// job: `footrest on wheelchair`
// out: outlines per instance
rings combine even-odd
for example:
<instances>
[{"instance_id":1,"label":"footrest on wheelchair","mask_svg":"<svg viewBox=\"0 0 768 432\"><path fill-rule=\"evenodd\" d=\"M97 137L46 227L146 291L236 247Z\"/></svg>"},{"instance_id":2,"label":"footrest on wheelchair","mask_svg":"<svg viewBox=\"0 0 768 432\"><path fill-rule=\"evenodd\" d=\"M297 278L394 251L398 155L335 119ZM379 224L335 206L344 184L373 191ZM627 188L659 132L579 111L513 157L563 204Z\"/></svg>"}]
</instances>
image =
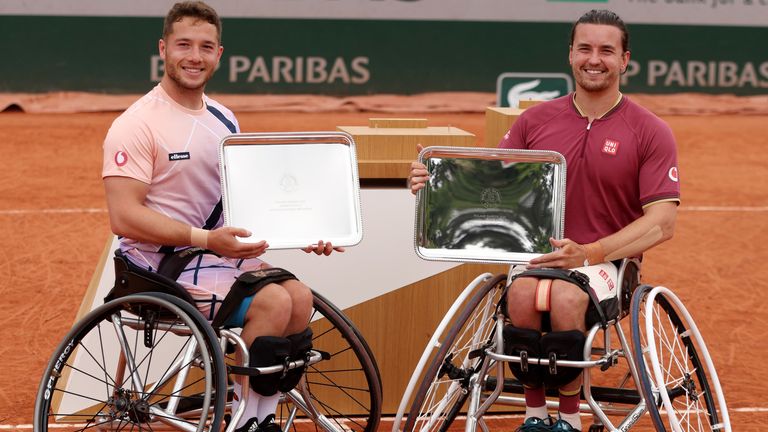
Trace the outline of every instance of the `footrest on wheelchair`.
<instances>
[{"instance_id":1,"label":"footrest on wheelchair","mask_svg":"<svg viewBox=\"0 0 768 432\"><path fill-rule=\"evenodd\" d=\"M614 403L631 404L638 405L642 398L636 389L626 389L592 386L591 391L593 397L597 402ZM517 379L507 378L504 382L503 390L505 393L522 394L524 390L524 386ZM497 381L496 377L490 376L485 382L484 390L489 391L493 391L497 385ZM557 397L558 393L557 389L546 389L546 395L550 397ZM583 391L580 398L584 399Z\"/></svg>"},{"instance_id":2,"label":"footrest on wheelchair","mask_svg":"<svg viewBox=\"0 0 768 432\"><path fill-rule=\"evenodd\" d=\"M306 364L308 366L324 360L329 360L331 357L329 353L317 350L312 350L310 355L308 361L303 360L291 361L284 365L279 365L264 367L247 367L231 365L228 365L228 369L230 373L238 375L256 376L276 373L280 373L286 370L302 367Z\"/></svg>"}]
</instances>

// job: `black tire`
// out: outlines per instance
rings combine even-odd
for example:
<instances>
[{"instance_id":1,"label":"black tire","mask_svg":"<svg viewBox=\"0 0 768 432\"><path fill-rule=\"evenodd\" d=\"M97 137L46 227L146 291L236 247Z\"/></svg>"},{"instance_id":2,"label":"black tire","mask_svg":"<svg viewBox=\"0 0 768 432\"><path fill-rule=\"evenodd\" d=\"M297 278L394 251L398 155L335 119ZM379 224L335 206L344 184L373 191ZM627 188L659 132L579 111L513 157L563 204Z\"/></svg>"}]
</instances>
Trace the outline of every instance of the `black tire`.
<instances>
[{"instance_id":1,"label":"black tire","mask_svg":"<svg viewBox=\"0 0 768 432\"><path fill-rule=\"evenodd\" d=\"M34 428L35 432L57 431L64 425L71 427L74 422L78 429L150 430L170 421L178 421L191 426L197 431L217 432L221 426L226 400L226 368L216 335L210 325L193 306L178 298L164 294L148 293L127 296L114 300L91 311L73 327L55 351L43 374L35 403ZM172 372L171 367L177 360L189 366L191 376L182 381L178 372ZM185 349L193 343L197 344L189 361L182 361ZM120 328L127 343L121 348L115 321L122 321ZM160 380L165 375L167 385L152 390L149 385ZM155 325L144 326L149 316L159 317ZM134 380L126 371L131 363L135 364ZM171 399L179 402L176 410L168 410ZM119 367L119 362L125 362L128 349L131 354L126 367ZM179 380L180 389L174 392L171 384ZM184 334L178 336L171 331Z\"/></svg>"},{"instance_id":2,"label":"black tire","mask_svg":"<svg viewBox=\"0 0 768 432\"><path fill-rule=\"evenodd\" d=\"M721 431L730 429L724 428L723 421L727 419L727 407L718 403L718 396L723 400L714 368L708 368L703 356L708 356L706 346L699 343L700 335L696 326L680 309L681 303L668 291L661 291L648 298L653 287L644 284L636 290L633 297L631 311L631 330L634 356L641 382L640 387L654 425L657 431L673 430L678 427L686 431ZM664 397L670 400L672 409L667 411L666 420L662 414ZM654 370L653 363L658 364L663 386L657 385L657 374ZM653 343L651 345L648 330L652 326ZM650 313L646 313L646 306L650 307Z\"/></svg>"},{"instance_id":3,"label":"black tire","mask_svg":"<svg viewBox=\"0 0 768 432\"><path fill-rule=\"evenodd\" d=\"M468 384L470 375L477 373L485 358L483 349L494 338L496 321L495 312L506 286L506 275L502 274L492 278L479 287L456 315L455 319L439 343L440 347L432 358L415 393L402 432L418 431L423 432L439 431L445 432L461 412L468 397Z\"/></svg>"},{"instance_id":4,"label":"black tire","mask_svg":"<svg viewBox=\"0 0 768 432\"><path fill-rule=\"evenodd\" d=\"M297 389L288 394L278 408L275 420L280 423L284 431L311 430L331 432L353 431L358 432L376 432L381 417L382 399L382 390L380 374L376 361L367 343L352 323L340 310L321 295L314 293L314 308L310 325L313 330L313 349L328 353L331 357L309 367ZM302 403L301 390L305 384L310 398L309 404L329 422L325 424L312 416L312 412L304 412L299 407ZM314 423L307 426L302 422L302 417L310 417ZM291 411L299 409L297 419L292 421Z\"/></svg>"}]
</instances>

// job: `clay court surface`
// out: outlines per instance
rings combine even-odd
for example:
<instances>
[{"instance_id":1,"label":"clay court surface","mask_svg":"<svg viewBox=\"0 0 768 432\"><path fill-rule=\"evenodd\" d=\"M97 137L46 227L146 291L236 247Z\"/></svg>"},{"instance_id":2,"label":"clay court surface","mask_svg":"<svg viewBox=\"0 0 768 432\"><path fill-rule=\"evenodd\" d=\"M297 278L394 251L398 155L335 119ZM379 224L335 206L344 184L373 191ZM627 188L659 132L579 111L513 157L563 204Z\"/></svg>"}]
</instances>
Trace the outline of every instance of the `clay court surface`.
<instances>
[{"instance_id":1,"label":"clay court surface","mask_svg":"<svg viewBox=\"0 0 768 432\"><path fill-rule=\"evenodd\" d=\"M0 120L0 329L0 429L29 429L38 382L49 355L71 325L110 232L100 176L102 139L117 112L74 114L31 114L20 112L2 112ZM663 115L678 139L683 198L674 239L646 254L644 282L669 286L683 299L699 326L712 352L729 404L734 431L761 431L768 427L768 370L766 366L768 330L768 177L768 115ZM365 125L369 116L426 117L433 126L451 125L472 132L483 142L485 125L482 111L463 113L399 112L395 115L370 112L237 112L243 131L286 131L333 130L338 125ZM520 419L492 423L492 430L512 431Z\"/></svg>"}]
</instances>

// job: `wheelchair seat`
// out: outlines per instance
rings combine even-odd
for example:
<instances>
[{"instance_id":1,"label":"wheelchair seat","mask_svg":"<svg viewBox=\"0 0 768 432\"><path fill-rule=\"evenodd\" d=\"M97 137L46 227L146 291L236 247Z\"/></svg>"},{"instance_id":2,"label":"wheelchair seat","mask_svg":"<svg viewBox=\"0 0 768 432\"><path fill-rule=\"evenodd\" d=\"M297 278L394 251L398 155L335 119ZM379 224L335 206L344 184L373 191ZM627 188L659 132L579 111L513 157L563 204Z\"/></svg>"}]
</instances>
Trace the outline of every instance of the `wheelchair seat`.
<instances>
[{"instance_id":1,"label":"wheelchair seat","mask_svg":"<svg viewBox=\"0 0 768 432\"><path fill-rule=\"evenodd\" d=\"M115 299L124 297L130 295L151 292L158 292L171 295L177 297L194 306L196 304L190 293L176 281L155 272L140 267L132 263L119 249L115 251L114 263L115 269L115 283L113 287L104 299L105 303Z\"/></svg>"}]
</instances>

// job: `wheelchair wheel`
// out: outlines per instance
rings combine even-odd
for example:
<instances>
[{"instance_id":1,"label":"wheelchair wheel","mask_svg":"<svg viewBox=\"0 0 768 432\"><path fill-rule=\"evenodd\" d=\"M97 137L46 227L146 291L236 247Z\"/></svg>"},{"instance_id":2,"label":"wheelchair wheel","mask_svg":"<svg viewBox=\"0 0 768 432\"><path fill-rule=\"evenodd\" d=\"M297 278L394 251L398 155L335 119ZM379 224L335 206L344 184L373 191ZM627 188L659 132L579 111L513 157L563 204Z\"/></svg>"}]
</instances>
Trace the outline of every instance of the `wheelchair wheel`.
<instances>
[{"instance_id":1,"label":"wheelchair wheel","mask_svg":"<svg viewBox=\"0 0 768 432\"><path fill-rule=\"evenodd\" d=\"M731 431L726 404L718 377L702 337L687 310L676 296L668 288L644 285L638 288L633 296L631 312L631 329L634 355L640 377L641 390L654 425L658 431ZM662 408L666 413L666 422L662 416Z\"/></svg>"},{"instance_id":2,"label":"wheelchair wheel","mask_svg":"<svg viewBox=\"0 0 768 432\"><path fill-rule=\"evenodd\" d=\"M41 432L66 428L82 430L145 430L172 429L190 431L218 431L222 421L226 399L226 369L217 338L210 325L194 307L180 299L165 294L150 293L123 297L94 309L75 325L55 351L43 375L35 403L34 430Z\"/></svg>"},{"instance_id":3,"label":"wheelchair wheel","mask_svg":"<svg viewBox=\"0 0 768 432\"><path fill-rule=\"evenodd\" d=\"M353 431L358 432L375 432L380 421L382 400L382 391L380 373L372 352L361 334L340 310L321 295L314 293L314 308L310 325L313 330L313 349L328 353L330 358L310 366L298 387L286 395L276 414L276 420L285 431L323 430L327 432Z\"/></svg>"},{"instance_id":4,"label":"wheelchair wheel","mask_svg":"<svg viewBox=\"0 0 768 432\"><path fill-rule=\"evenodd\" d=\"M461 411L468 397L470 377L478 372L485 359L484 350L492 341L495 332L496 310L506 286L506 275L502 274L490 279L478 288L469 300L464 303L447 332L437 337L439 348L433 357L415 393L403 430L405 432L446 431Z\"/></svg>"}]
</instances>

